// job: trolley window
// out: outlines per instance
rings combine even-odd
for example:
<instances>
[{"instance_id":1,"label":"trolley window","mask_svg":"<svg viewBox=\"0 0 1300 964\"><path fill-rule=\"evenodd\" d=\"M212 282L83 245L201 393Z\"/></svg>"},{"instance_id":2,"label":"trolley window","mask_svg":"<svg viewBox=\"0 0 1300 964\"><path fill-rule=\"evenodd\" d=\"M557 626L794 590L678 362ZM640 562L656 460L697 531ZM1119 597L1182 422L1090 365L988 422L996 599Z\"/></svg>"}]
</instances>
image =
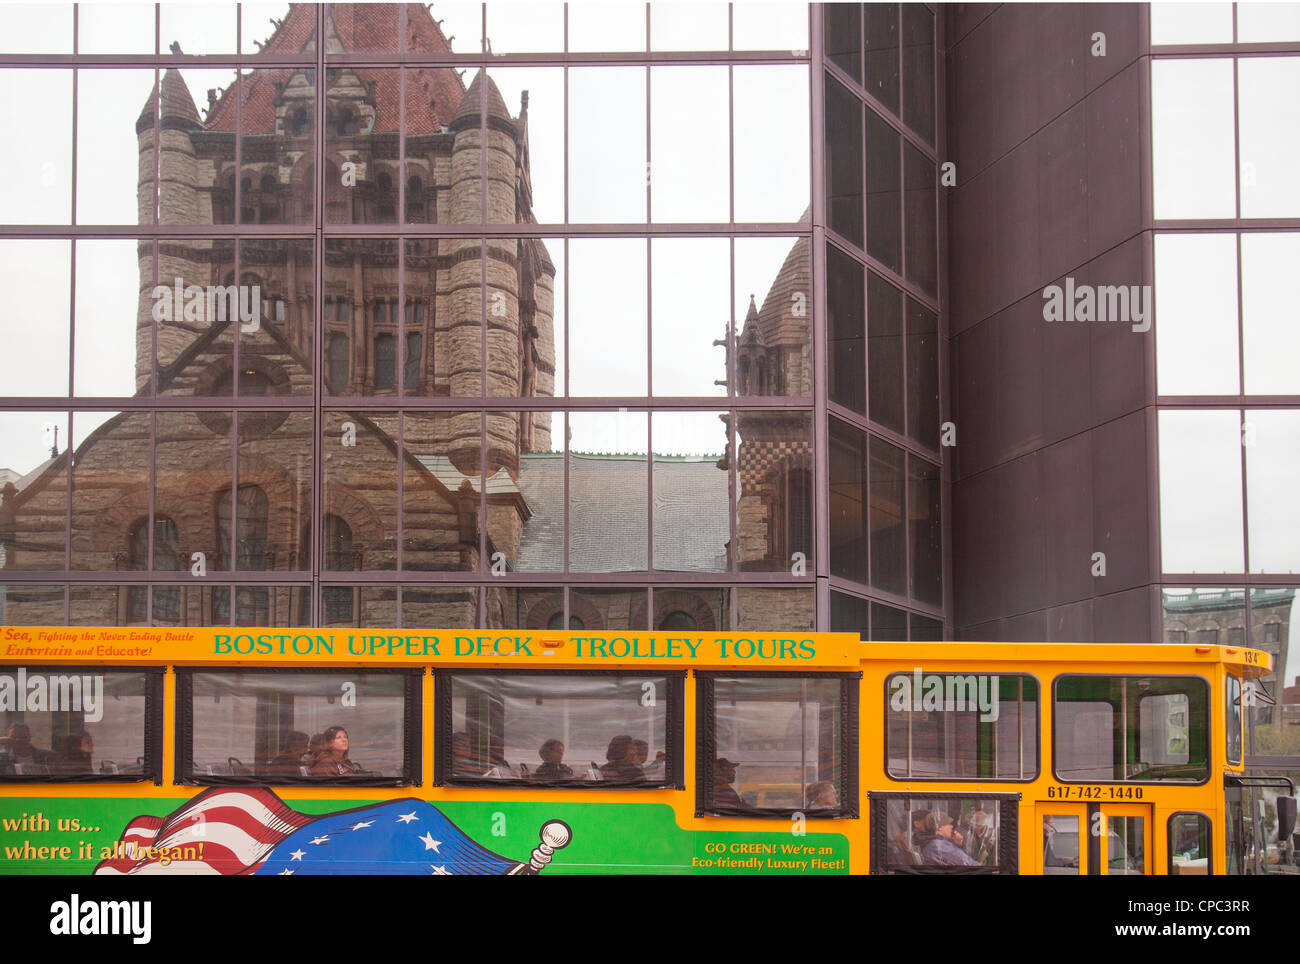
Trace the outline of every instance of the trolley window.
<instances>
[{"instance_id":1,"label":"trolley window","mask_svg":"<svg viewBox=\"0 0 1300 964\"><path fill-rule=\"evenodd\" d=\"M1243 744L1242 731L1242 699L1243 687L1240 679L1228 673L1226 680L1226 752L1227 762L1231 764L1241 764Z\"/></svg>"},{"instance_id":2,"label":"trolley window","mask_svg":"<svg viewBox=\"0 0 1300 964\"><path fill-rule=\"evenodd\" d=\"M1209 683L1197 677L1109 676L1063 676L1056 679L1053 705L1054 765L1056 776L1063 781L1202 783L1208 779Z\"/></svg>"},{"instance_id":3,"label":"trolley window","mask_svg":"<svg viewBox=\"0 0 1300 964\"><path fill-rule=\"evenodd\" d=\"M162 669L10 665L0 667L0 782L16 783L107 782L161 782L161 731Z\"/></svg>"},{"instance_id":4,"label":"trolley window","mask_svg":"<svg viewBox=\"0 0 1300 964\"><path fill-rule=\"evenodd\" d=\"M787 817L797 813L816 818L857 817L858 674L827 674L743 676L697 673L697 812L701 815Z\"/></svg>"},{"instance_id":5,"label":"trolley window","mask_svg":"<svg viewBox=\"0 0 1300 964\"><path fill-rule=\"evenodd\" d=\"M1171 875L1208 875L1212 873L1211 821L1205 814L1193 812L1180 812L1172 815L1167 822L1169 863L1167 872Z\"/></svg>"},{"instance_id":6,"label":"trolley window","mask_svg":"<svg viewBox=\"0 0 1300 964\"><path fill-rule=\"evenodd\" d=\"M419 782L420 671L318 671L314 670L228 671L178 669L178 782L202 785L279 785L335 783L369 786L401 786Z\"/></svg>"},{"instance_id":7,"label":"trolley window","mask_svg":"<svg viewBox=\"0 0 1300 964\"><path fill-rule=\"evenodd\" d=\"M912 672L891 674L887 679L885 697L886 714L887 772L893 778L915 780L937 779L952 780L1033 780L1039 775L1039 686L1036 679L1027 675L960 673L928 673L918 669Z\"/></svg>"},{"instance_id":8,"label":"trolley window","mask_svg":"<svg viewBox=\"0 0 1300 964\"><path fill-rule=\"evenodd\" d=\"M1017 832L1018 794L878 793L870 793L871 873L876 874L1017 874Z\"/></svg>"},{"instance_id":9,"label":"trolley window","mask_svg":"<svg viewBox=\"0 0 1300 964\"><path fill-rule=\"evenodd\" d=\"M684 674L658 671L585 674L538 670L509 672L438 672L436 685L437 723L435 746L435 780L440 784L468 786L575 787L609 789L649 789L681 786L681 711Z\"/></svg>"}]
</instances>

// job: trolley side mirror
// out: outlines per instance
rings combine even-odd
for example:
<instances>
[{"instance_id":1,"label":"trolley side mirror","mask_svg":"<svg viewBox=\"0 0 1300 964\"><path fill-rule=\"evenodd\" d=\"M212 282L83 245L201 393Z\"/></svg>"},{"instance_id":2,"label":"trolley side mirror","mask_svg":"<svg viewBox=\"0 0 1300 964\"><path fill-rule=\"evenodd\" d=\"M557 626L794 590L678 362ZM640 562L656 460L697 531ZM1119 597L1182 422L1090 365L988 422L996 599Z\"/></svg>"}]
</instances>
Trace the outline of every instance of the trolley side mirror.
<instances>
[{"instance_id":1,"label":"trolley side mirror","mask_svg":"<svg viewBox=\"0 0 1300 964\"><path fill-rule=\"evenodd\" d=\"M1296 826L1297 810L1297 802L1294 796L1277 796L1276 803L1278 839L1281 843L1289 840Z\"/></svg>"}]
</instances>

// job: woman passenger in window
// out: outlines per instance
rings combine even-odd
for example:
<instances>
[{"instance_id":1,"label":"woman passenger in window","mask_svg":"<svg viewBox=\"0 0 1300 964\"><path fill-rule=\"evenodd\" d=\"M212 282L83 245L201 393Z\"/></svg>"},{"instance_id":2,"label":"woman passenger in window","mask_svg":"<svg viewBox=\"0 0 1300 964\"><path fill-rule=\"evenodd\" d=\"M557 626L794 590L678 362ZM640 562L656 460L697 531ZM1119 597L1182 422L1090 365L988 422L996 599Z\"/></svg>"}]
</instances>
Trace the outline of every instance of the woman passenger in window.
<instances>
[{"instance_id":1,"label":"woman passenger in window","mask_svg":"<svg viewBox=\"0 0 1300 964\"><path fill-rule=\"evenodd\" d=\"M342 726L328 727L324 732L322 744L310 768L310 774L320 776L346 776L355 774L360 768L350 760L348 753L349 741L347 732Z\"/></svg>"}]
</instances>

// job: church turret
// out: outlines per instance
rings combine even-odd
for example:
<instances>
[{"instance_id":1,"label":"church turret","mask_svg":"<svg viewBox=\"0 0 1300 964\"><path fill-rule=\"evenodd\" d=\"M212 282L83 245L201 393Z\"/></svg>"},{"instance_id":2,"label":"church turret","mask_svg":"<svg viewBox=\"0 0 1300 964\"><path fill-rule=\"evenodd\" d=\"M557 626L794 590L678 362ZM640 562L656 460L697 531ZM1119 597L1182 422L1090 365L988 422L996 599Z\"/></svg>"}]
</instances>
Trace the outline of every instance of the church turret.
<instances>
[{"instance_id":1,"label":"church turret","mask_svg":"<svg viewBox=\"0 0 1300 964\"><path fill-rule=\"evenodd\" d=\"M486 100L488 140L492 147L486 159L488 218L498 223L515 223L515 134L513 122L495 85L481 69L471 84L449 128L453 131L451 216L455 223L478 223L483 195L482 112ZM518 395L521 384L519 280L519 241L515 239L488 239L486 263L487 395ZM481 329L474 323L483 311L478 259L465 257L478 241L451 242L453 307L456 322L450 340L452 356L451 387L452 395L478 395L482 361ZM503 465L517 469L519 429L517 415L488 415L488 472ZM479 429L478 415L466 415L453 422L448 454L463 471L477 464Z\"/></svg>"},{"instance_id":2,"label":"church turret","mask_svg":"<svg viewBox=\"0 0 1300 964\"><path fill-rule=\"evenodd\" d=\"M138 207L140 225L153 225L155 196L157 196L159 225L184 225L200 223L197 159L192 134L203 127L191 93L179 71L173 67L164 73L158 88L152 92L136 124L139 154ZM153 268L150 245L140 246L141 295L137 320L137 388L147 382L153 369L150 357L153 349ZM161 245L158 267L158 285L171 286L179 276L185 285L210 283L197 256L197 249L211 246L211 242L191 242L183 246ZM159 321L157 349L159 368L171 364L191 338L165 321ZM155 170L155 124L160 142ZM193 252L193 256L184 256L183 251Z\"/></svg>"}]
</instances>

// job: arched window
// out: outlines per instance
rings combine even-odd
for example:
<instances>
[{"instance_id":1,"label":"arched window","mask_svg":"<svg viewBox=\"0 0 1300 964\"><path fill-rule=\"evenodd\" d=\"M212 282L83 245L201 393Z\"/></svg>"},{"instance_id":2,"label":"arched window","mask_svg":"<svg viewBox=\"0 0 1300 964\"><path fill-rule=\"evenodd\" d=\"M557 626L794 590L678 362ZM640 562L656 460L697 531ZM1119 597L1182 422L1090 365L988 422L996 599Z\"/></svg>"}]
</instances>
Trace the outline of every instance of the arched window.
<instances>
[{"instance_id":1,"label":"arched window","mask_svg":"<svg viewBox=\"0 0 1300 964\"><path fill-rule=\"evenodd\" d=\"M375 337L374 344L375 349L374 358L374 387L378 389L383 388L393 388L395 384L395 367L396 363L395 340L393 334L380 334Z\"/></svg>"},{"instance_id":2,"label":"arched window","mask_svg":"<svg viewBox=\"0 0 1300 964\"><path fill-rule=\"evenodd\" d=\"M251 177L243 177L240 181L240 199L241 221L245 223L250 223L256 221L256 205L252 197L253 189Z\"/></svg>"},{"instance_id":3,"label":"arched window","mask_svg":"<svg viewBox=\"0 0 1300 964\"><path fill-rule=\"evenodd\" d=\"M326 514L323 520L325 553L324 568L330 571L350 571L354 570L353 539L351 528L343 518L334 514Z\"/></svg>"},{"instance_id":4,"label":"arched window","mask_svg":"<svg viewBox=\"0 0 1300 964\"><path fill-rule=\"evenodd\" d=\"M271 568L267 554L268 500L262 489L255 485L242 485L238 490L235 517L235 571L261 571ZM231 521L231 496L227 490L218 498L218 555L224 564L220 568L231 569L228 563L230 547Z\"/></svg>"},{"instance_id":5,"label":"arched window","mask_svg":"<svg viewBox=\"0 0 1300 964\"><path fill-rule=\"evenodd\" d=\"M423 183L421 177L413 176L408 179L406 198L406 222L411 223L422 223L426 221Z\"/></svg>"},{"instance_id":6,"label":"arched window","mask_svg":"<svg viewBox=\"0 0 1300 964\"><path fill-rule=\"evenodd\" d=\"M332 334L329 341L328 356L328 366L330 385L333 392L337 394L346 394L348 387L348 382L350 370L349 341L346 335L338 334Z\"/></svg>"},{"instance_id":7,"label":"arched window","mask_svg":"<svg viewBox=\"0 0 1300 964\"><path fill-rule=\"evenodd\" d=\"M767 379L766 359L761 357L757 360L756 373L756 380L757 382L755 395L764 395L768 394Z\"/></svg>"},{"instance_id":8,"label":"arched window","mask_svg":"<svg viewBox=\"0 0 1300 964\"><path fill-rule=\"evenodd\" d=\"M381 171L377 176L376 182L377 188L377 213L379 221L395 221L396 198L391 176L387 172Z\"/></svg>"},{"instance_id":9,"label":"arched window","mask_svg":"<svg viewBox=\"0 0 1300 964\"><path fill-rule=\"evenodd\" d=\"M341 136L350 136L355 133L356 125L356 116L351 110L345 110L339 115L337 123L337 133Z\"/></svg>"},{"instance_id":10,"label":"arched window","mask_svg":"<svg viewBox=\"0 0 1300 964\"><path fill-rule=\"evenodd\" d=\"M553 630L559 630L563 629L563 612L561 611L554 614L549 620L547 624L547 628ZM585 625L582 619L574 615L570 615L569 620L569 630L581 630L585 629Z\"/></svg>"},{"instance_id":11,"label":"arched window","mask_svg":"<svg viewBox=\"0 0 1300 964\"><path fill-rule=\"evenodd\" d=\"M663 618L659 630L683 630L692 631L697 628L696 620L687 613L678 610L670 613Z\"/></svg>"},{"instance_id":12,"label":"arched window","mask_svg":"<svg viewBox=\"0 0 1300 964\"><path fill-rule=\"evenodd\" d=\"M231 170L218 187L214 187L213 198L214 223L221 224L234 223L235 199L235 174Z\"/></svg>"},{"instance_id":13,"label":"arched window","mask_svg":"<svg viewBox=\"0 0 1300 964\"><path fill-rule=\"evenodd\" d=\"M355 568L352 531L345 520L335 514L327 514L322 521L324 529L324 569L331 571L351 571ZM322 591L325 624L353 623L354 619L353 590L349 587L336 586L325 586Z\"/></svg>"},{"instance_id":14,"label":"arched window","mask_svg":"<svg viewBox=\"0 0 1300 964\"><path fill-rule=\"evenodd\" d=\"M299 137L307 135L311 129L309 113L304 107L294 109L291 120L291 128L293 136Z\"/></svg>"},{"instance_id":15,"label":"arched window","mask_svg":"<svg viewBox=\"0 0 1300 964\"><path fill-rule=\"evenodd\" d=\"M260 186L261 196L259 200L260 223L276 223L279 219L279 205L277 195L277 180L272 174L268 173L261 178Z\"/></svg>"},{"instance_id":16,"label":"arched window","mask_svg":"<svg viewBox=\"0 0 1300 964\"><path fill-rule=\"evenodd\" d=\"M268 500L261 488L254 485L242 485L238 490L234 516L235 549L234 566L230 566L231 495L224 491L217 501L218 568L227 571L264 571L274 568L274 557L267 550L268 518ZM263 625L269 613L269 596L267 586L249 586L237 587L236 625ZM215 587L213 591L213 622L229 622L229 587Z\"/></svg>"},{"instance_id":17,"label":"arched window","mask_svg":"<svg viewBox=\"0 0 1300 964\"><path fill-rule=\"evenodd\" d=\"M779 550L787 563L794 552L802 552L809 556L812 549L812 473L804 468L795 468L788 471L785 481L785 490L782 495L785 511L784 529L785 543Z\"/></svg>"},{"instance_id":18,"label":"arched window","mask_svg":"<svg viewBox=\"0 0 1300 964\"><path fill-rule=\"evenodd\" d=\"M422 355L422 334L418 332L408 332L406 336L406 355L404 361L404 373L403 382L404 388L411 389L418 388L420 384L420 378Z\"/></svg>"},{"instance_id":19,"label":"arched window","mask_svg":"<svg viewBox=\"0 0 1300 964\"><path fill-rule=\"evenodd\" d=\"M173 519L161 515L154 520L154 571L176 571L182 568L177 530ZM149 528L146 520L140 520L128 534L129 550L127 568L134 571L148 570L148 540ZM179 619L179 586L155 586L153 593L153 620L158 621L175 621ZM133 623L143 623L148 619L147 586L130 586L127 591L127 620Z\"/></svg>"}]
</instances>

